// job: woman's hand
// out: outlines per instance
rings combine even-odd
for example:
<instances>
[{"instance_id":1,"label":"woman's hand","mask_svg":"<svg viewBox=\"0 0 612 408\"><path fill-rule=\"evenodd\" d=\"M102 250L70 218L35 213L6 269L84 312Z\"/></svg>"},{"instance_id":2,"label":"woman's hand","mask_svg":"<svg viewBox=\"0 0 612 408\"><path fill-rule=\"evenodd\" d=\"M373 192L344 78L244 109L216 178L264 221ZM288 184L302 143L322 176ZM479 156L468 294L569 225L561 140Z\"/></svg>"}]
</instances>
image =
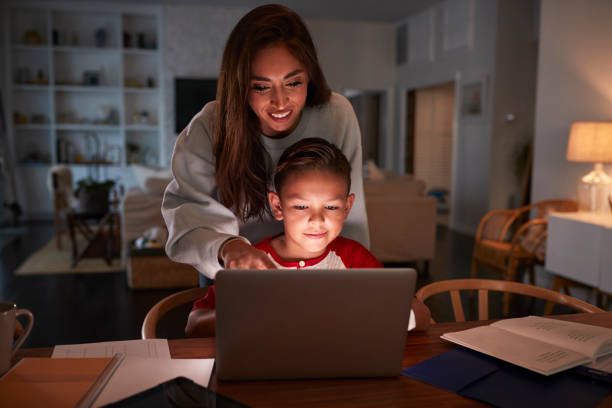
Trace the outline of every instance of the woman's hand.
<instances>
[{"instance_id":1,"label":"woman's hand","mask_svg":"<svg viewBox=\"0 0 612 408\"><path fill-rule=\"evenodd\" d=\"M276 266L267 255L265 252L253 247L241 239L234 239L224 244L220 250L220 257L223 262L225 269L274 269Z\"/></svg>"}]
</instances>

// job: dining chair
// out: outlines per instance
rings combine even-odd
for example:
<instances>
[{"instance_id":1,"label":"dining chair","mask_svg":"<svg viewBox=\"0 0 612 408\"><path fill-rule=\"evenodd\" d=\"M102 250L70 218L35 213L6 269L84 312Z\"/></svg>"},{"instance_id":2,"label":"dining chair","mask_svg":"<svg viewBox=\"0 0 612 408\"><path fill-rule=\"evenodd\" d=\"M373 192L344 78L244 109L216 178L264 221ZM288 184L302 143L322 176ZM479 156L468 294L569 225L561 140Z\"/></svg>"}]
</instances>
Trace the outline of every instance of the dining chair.
<instances>
[{"instance_id":1,"label":"dining chair","mask_svg":"<svg viewBox=\"0 0 612 408\"><path fill-rule=\"evenodd\" d=\"M471 268L471 278L477 278L480 265L500 271L504 279L511 281L516 281L516 272L519 265L524 265L528 267L530 284L535 285L535 265L544 263L545 256L547 229L547 214L552 211L566 212L577 211L577 204L575 200L557 199L541 201L515 209L489 211L480 221L476 233ZM509 312L510 293L504 295L504 315Z\"/></svg>"},{"instance_id":2,"label":"dining chair","mask_svg":"<svg viewBox=\"0 0 612 408\"><path fill-rule=\"evenodd\" d=\"M141 335L142 339L150 339L157 338L156 330L158 323L163 316L173 309L182 305L193 302L205 296L209 287L197 287L188 289L175 293L164 298L157 302L148 312L144 319L141 331Z\"/></svg>"},{"instance_id":3,"label":"dining chair","mask_svg":"<svg viewBox=\"0 0 612 408\"><path fill-rule=\"evenodd\" d=\"M548 289L521 283L502 280L486 279L455 279L435 282L421 288L416 292L416 297L423 302L432 296L441 293L449 292L456 322L465 322L465 314L462 305L460 291L472 291L476 290L478 293L478 320L489 320L489 291L517 294L544 300L565 306L580 312L592 313L605 312L602 309L576 298L553 291ZM430 322L435 323L433 317Z\"/></svg>"}]
</instances>

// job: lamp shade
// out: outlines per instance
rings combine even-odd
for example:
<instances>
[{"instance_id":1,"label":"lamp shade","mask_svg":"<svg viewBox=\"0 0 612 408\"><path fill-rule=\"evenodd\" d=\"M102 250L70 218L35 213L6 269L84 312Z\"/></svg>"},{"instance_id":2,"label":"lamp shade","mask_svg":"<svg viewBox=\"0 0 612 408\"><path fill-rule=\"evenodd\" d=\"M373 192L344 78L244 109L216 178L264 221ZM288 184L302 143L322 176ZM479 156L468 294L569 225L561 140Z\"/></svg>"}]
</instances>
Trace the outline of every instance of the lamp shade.
<instances>
[{"instance_id":1,"label":"lamp shade","mask_svg":"<svg viewBox=\"0 0 612 408\"><path fill-rule=\"evenodd\" d=\"M571 127L567 151L567 160L575 162L588 162L597 163L612 162L612 122L573 122Z\"/></svg>"}]
</instances>

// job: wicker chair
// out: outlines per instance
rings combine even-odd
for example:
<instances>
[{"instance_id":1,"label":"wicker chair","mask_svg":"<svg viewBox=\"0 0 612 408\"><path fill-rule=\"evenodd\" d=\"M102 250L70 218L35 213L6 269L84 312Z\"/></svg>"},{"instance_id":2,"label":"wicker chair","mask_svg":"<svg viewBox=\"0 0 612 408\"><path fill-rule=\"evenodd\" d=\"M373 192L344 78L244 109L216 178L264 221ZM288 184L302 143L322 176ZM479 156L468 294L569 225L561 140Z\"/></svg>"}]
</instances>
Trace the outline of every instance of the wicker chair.
<instances>
[{"instance_id":1,"label":"wicker chair","mask_svg":"<svg viewBox=\"0 0 612 408\"><path fill-rule=\"evenodd\" d=\"M192 302L205 296L209 287L197 287L181 291L168 296L162 299L151 308L145 317L142 327L141 332L142 339L148 339L157 338L156 329L160 318L171 310L179 306Z\"/></svg>"},{"instance_id":2,"label":"wicker chair","mask_svg":"<svg viewBox=\"0 0 612 408\"><path fill-rule=\"evenodd\" d=\"M441 293L449 292L451 297L455 321L460 322L465 322L465 316L461 301L460 294L460 290L478 291L478 320L489 320L488 297L488 291L495 291L524 295L544 300L569 307L576 311L590 313L605 312L601 309L581 300L544 288L516 282L512 282L501 280L479 279L455 279L451 280L439 281L425 286L417 291L416 297L423 302L431 296ZM430 322L435 323L433 317Z\"/></svg>"},{"instance_id":3,"label":"wicker chair","mask_svg":"<svg viewBox=\"0 0 612 408\"><path fill-rule=\"evenodd\" d=\"M572 200L546 200L515 209L507 210L494 210L487 213L481 220L478 227L475 239L471 270L471 278L477 278L479 266L483 265L501 271L504 279L515 282L517 269L520 264L527 265L529 272L530 284L535 285L534 268L536 264L543 264L545 257L547 226L547 214L551 211L569 212L577 210L577 203ZM504 315L509 312L510 292L504 295ZM535 217L530 219L531 213L535 213Z\"/></svg>"}]
</instances>

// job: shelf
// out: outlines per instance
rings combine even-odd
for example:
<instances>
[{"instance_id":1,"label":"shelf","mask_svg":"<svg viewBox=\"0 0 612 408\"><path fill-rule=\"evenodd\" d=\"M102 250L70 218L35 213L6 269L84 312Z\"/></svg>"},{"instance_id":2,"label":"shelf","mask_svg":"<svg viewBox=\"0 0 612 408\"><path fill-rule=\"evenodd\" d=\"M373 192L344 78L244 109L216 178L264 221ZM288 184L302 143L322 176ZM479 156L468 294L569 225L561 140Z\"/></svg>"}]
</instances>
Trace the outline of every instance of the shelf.
<instances>
[{"instance_id":1,"label":"shelf","mask_svg":"<svg viewBox=\"0 0 612 408\"><path fill-rule=\"evenodd\" d=\"M158 49L148 49L128 48L123 48L122 51L124 55L141 55L156 56L158 53Z\"/></svg>"},{"instance_id":2,"label":"shelf","mask_svg":"<svg viewBox=\"0 0 612 408\"><path fill-rule=\"evenodd\" d=\"M18 91L22 91L29 92L33 91L40 92L47 91L51 90L49 85L45 85L23 84L13 84L13 90Z\"/></svg>"},{"instance_id":3,"label":"shelf","mask_svg":"<svg viewBox=\"0 0 612 408\"><path fill-rule=\"evenodd\" d=\"M50 45L32 45L18 44L14 44L13 46L13 50L20 51L30 51L37 52L48 51L50 47L48 46Z\"/></svg>"},{"instance_id":4,"label":"shelf","mask_svg":"<svg viewBox=\"0 0 612 408\"><path fill-rule=\"evenodd\" d=\"M22 130L41 130L46 131L51 129L51 125L49 124L15 124L14 126L15 130L21 131Z\"/></svg>"},{"instance_id":5,"label":"shelf","mask_svg":"<svg viewBox=\"0 0 612 408\"><path fill-rule=\"evenodd\" d=\"M159 126L155 125L149 125L133 124L131 125L126 125L125 128L126 131L147 131L152 132L157 131L159 130Z\"/></svg>"},{"instance_id":6,"label":"shelf","mask_svg":"<svg viewBox=\"0 0 612 408\"><path fill-rule=\"evenodd\" d=\"M94 166L113 167L118 167L116 168L122 167L120 163L98 162L84 162L80 163L61 163L61 164L74 167L90 167Z\"/></svg>"},{"instance_id":7,"label":"shelf","mask_svg":"<svg viewBox=\"0 0 612 408\"><path fill-rule=\"evenodd\" d=\"M55 126L57 130L66 131L117 131L117 133L120 129L119 125L107 125L85 124L59 124Z\"/></svg>"},{"instance_id":8,"label":"shelf","mask_svg":"<svg viewBox=\"0 0 612 408\"><path fill-rule=\"evenodd\" d=\"M118 54L120 50L119 48L105 47L98 47L76 46L53 46L53 50L56 52L71 53L85 53L89 54L93 53L106 54Z\"/></svg>"},{"instance_id":9,"label":"shelf","mask_svg":"<svg viewBox=\"0 0 612 408\"><path fill-rule=\"evenodd\" d=\"M46 162L20 162L17 164L21 167L30 167L28 168L35 167L47 167L51 166L51 164Z\"/></svg>"},{"instance_id":10,"label":"shelf","mask_svg":"<svg viewBox=\"0 0 612 408\"><path fill-rule=\"evenodd\" d=\"M124 87L124 92L126 93L139 94L153 94L158 92L158 88L137 87Z\"/></svg>"},{"instance_id":11,"label":"shelf","mask_svg":"<svg viewBox=\"0 0 612 408\"><path fill-rule=\"evenodd\" d=\"M120 88L113 86L105 86L93 85L89 86L83 85L56 85L54 89L58 92L70 92L93 93L114 93L119 92Z\"/></svg>"}]
</instances>

